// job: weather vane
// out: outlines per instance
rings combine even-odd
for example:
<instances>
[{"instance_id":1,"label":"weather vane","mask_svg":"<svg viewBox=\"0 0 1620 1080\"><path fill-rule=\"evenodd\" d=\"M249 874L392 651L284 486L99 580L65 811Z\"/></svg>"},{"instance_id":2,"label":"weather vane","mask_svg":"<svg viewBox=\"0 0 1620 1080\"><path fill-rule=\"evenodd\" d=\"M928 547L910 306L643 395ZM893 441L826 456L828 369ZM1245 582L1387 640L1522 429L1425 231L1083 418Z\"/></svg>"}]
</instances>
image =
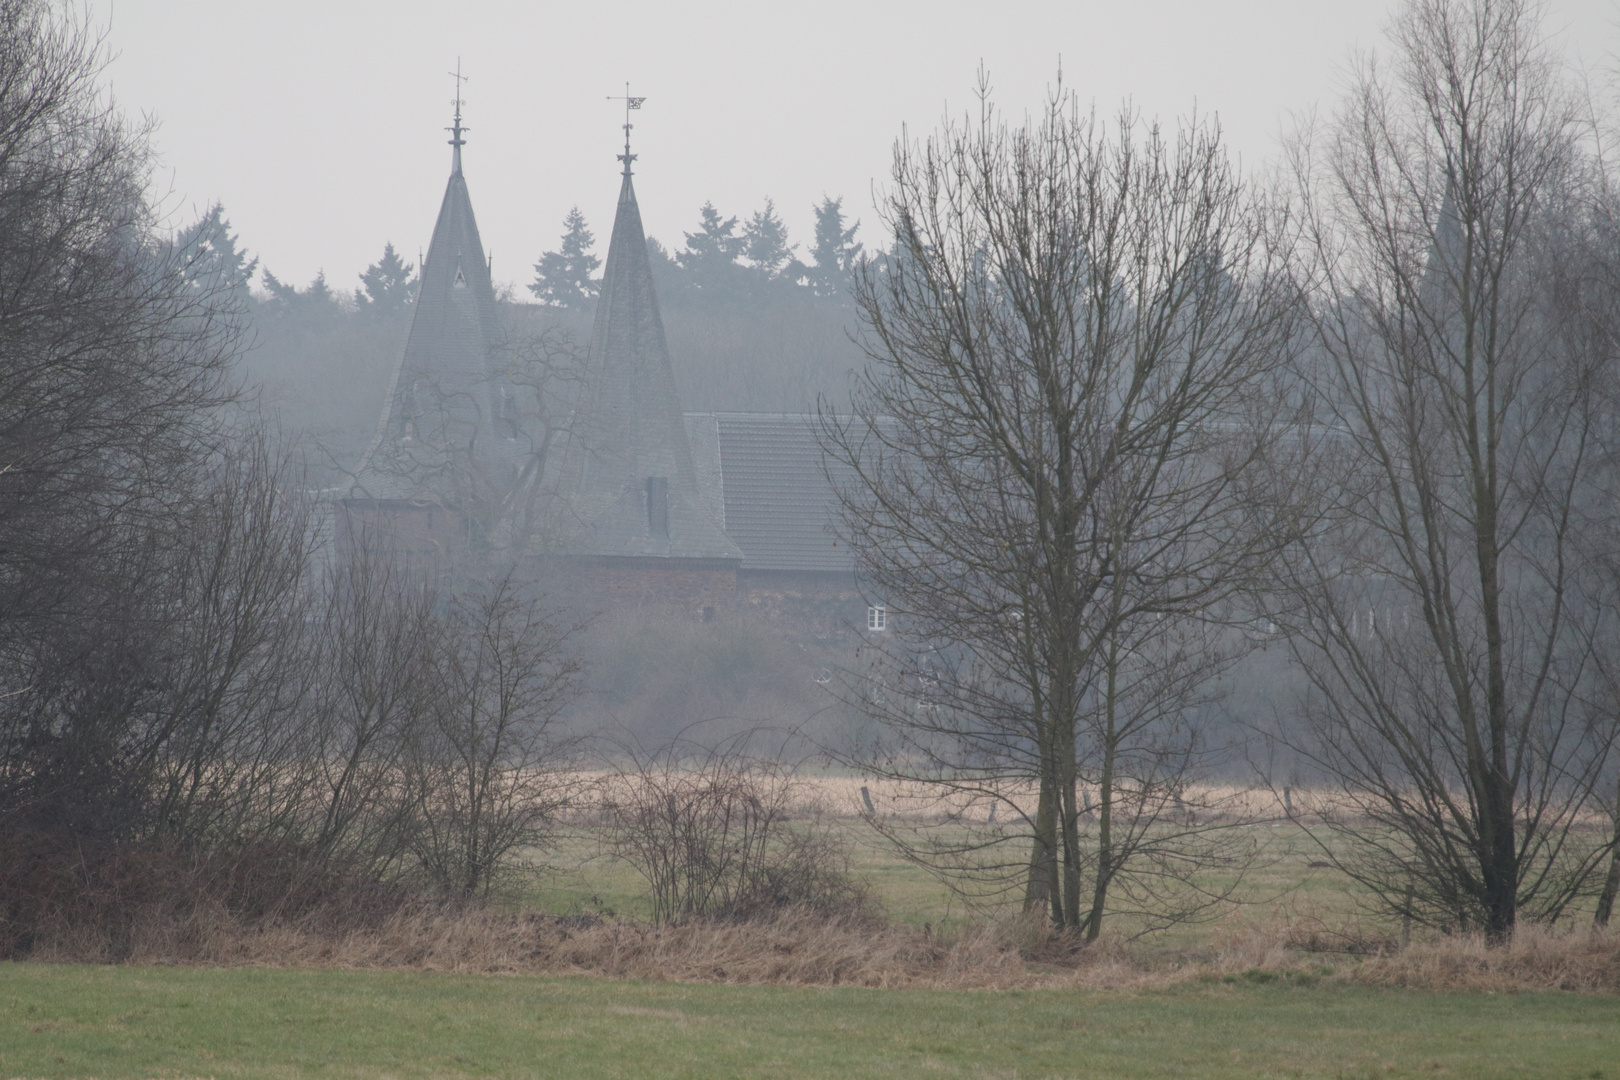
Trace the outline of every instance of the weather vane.
<instances>
[{"instance_id":1,"label":"weather vane","mask_svg":"<svg viewBox=\"0 0 1620 1080\"><path fill-rule=\"evenodd\" d=\"M625 152L617 158L624 163L625 175L631 175L631 162L637 158L630 152L630 134L632 127L629 114L631 110L639 110L646 100L646 96L636 97L630 95L628 81L625 85L626 94L622 96L608 95L607 100L622 100L625 104L625 121L623 128L625 135Z\"/></svg>"},{"instance_id":2,"label":"weather vane","mask_svg":"<svg viewBox=\"0 0 1620 1080\"><path fill-rule=\"evenodd\" d=\"M461 109L465 102L460 96L462 84L470 80L460 73L460 57L455 72L448 72L455 80L455 95L453 99L454 117L453 126L446 129L452 133L450 144L454 149L454 163L456 171L460 171L460 149L464 144L463 133L470 130L461 124Z\"/></svg>"}]
</instances>

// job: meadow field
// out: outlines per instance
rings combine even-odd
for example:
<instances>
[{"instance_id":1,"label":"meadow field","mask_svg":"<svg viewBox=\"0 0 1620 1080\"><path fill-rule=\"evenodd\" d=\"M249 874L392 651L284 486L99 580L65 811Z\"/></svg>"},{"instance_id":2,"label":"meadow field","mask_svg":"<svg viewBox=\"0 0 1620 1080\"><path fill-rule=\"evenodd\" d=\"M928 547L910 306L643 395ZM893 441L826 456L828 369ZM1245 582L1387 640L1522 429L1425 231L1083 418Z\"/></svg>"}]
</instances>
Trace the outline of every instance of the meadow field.
<instances>
[{"instance_id":1,"label":"meadow field","mask_svg":"<svg viewBox=\"0 0 1620 1080\"><path fill-rule=\"evenodd\" d=\"M205 914L139 929L115 963L75 964L94 944L41 945L29 961L0 964L0 1078L15 1077L1241 1077L1620 1077L1620 940L1610 933L1526 931L1509 950L1415 933L1371 914L1365 898L1323 863L1305 817L1262 813L1244 826L1256 857L1231 900L1203 920L1139 939L1122 919L1094 946L1049 941L1005 904L968 900L900 855L861 816L859 782L831 776L806 782L795 815L833 831L876 900L882 917L841 923L802 918L654 927L644 880L609 851L589 812L577 816L542 853L521 887L479 910L406 909L367 929L333 933L309 924L244 927ZM903 793L872 790L880 814L906 814Z\"/></svg>"}]
</instances>

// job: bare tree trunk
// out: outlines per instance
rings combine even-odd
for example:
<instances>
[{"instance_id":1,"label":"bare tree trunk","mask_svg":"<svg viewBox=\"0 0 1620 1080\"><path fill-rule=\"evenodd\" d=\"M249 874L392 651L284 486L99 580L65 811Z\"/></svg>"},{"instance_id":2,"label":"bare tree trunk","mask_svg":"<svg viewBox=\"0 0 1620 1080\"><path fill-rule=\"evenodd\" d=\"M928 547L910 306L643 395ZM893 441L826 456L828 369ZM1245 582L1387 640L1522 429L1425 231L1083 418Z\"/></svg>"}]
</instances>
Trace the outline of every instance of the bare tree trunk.
<instances>
[{"instance_id":1,"label":"bare tree trunk","mask_svg":"<svg viewBox=\"0 0 1620 1080\"><path fill-rule=\"evenodd\" d=\"M1062 806L1061 834L1063 845L1063 883L1061 915L1058 925L1064 929L1078 928L1080 923L1081 865L1082 860L1079 837L1079 815L1077 794L1078 778L1077 745L1075 726L1069 723L1061 734L1063 745L1056 761L1060 772L1060 794Z\"/></svg>"},{"instance_id":2,"label":"bare tree trunk","mask_svg":"<svg viewBox=\"0 0 1620 1080\"><path fill-rule=\"evenodd\" d=\"M1620 894L1620 775L1617 774L1615 800L1611 811L1614 825L1609 869L1598 898L1594 921L1597 926L1605 927L1609 924L1617 894Z\"/></svg>"},{"instance_id":3,"label":"bare tree trunk","mask_svg":"<svg viewBox=\"0 0 1620 1080\"><path fill-rule=\"evenodd\" d=\"M1040 778L1038 802L1033 827L1033 833L1023 909L1027 915L1044 909L1057 922L1059 910L1056 888L1058 856L1057 813L1055 786L1043 771Z\"/></svg>"},{"instance_id":4,"label":"bare tree trunk","mask_svg":"<svg viewBox=\"0 0 1620 1080\"><path fill-rule=\"evenodd\" d=\"M1473 472L1477 562L1481 593L1481 614L1485 630L1487 673L1487 719L1490 741L1488 761L1479 761L1470 745L1469 770L1479 784L1482 867L1487 909L1486 935L1497 941L1510 936L1516 919L1519 879L1514 809L1516 785L1509 762L1509 715L1504 658L1498 532L1499 477L1496 458L1499 435L1494 429L1498 421L1491 409L1498 395L1498 373L1489 364L1481 376L1490 389L1486 395L1487 417L1478 417L1475 397L1467 399L1467 434ZM1470 382L1474 377L1471 341L1463 349ZM1482 419L1487 431L1479 431ZM1465 295L1462 306L1470 306Z\"/></svg>"},{"instance_id":5,"label":"bare tree trunk","mask_svg":"<svg viewBox=\"0 0 1620 1080\"><path fill-rule=\"evenodd\" d=\"M869 774L923 782L943 800L992 796L1006 786L1039 782L1038 802L1021 830L912 832L908 854L958 879L978 879L999 896L1021 885L1026 911L1048 908L1057 927L1078 930L1085 912L1079 801L1082 761L1090 760L1089 676L1112 625L1105 593L1128 544L1133 588L1120 615L1203 612L1255 577L1279 544L1282 510L1252 498L1283 397L1273 380L1292 344L1292 292L1284 287L1267 217L1231 167L1214 127L1192 124L1172 138L1127 112L1106 126L1082 112L1060 84L1039 120L1012 127L984 100L979 120L896 150L893 192L884 206L899 252L862 277L859 299L872 363L853 397L855 417L822 416L822 445L840 497L843 538L855 555L861 580L897 614L894 631L871 645L880 669L850 673L851 698L895 743L852 763ZM938 686L939 708L921 711L873 689L915 681L921 657L949 657L955 671ZM873 824L897 837L894 821Z\"/></svg>"},{"instance_id":6,"label":"bare tree trunk","mask_svg":"<svg viewBox=\"0 0 1620 1080\"><path fill-rule=\"evenodd\" d=\"M1102 742L1103 758L1099 784L1098 833L1094 888L1091 908L1085 924L1087 941L1095 941L1100 934L1110 884L1114 868L1112 837L1115 759L1118 747L1116 714L1118 661L1117 643L1111 643L1108 655L1104 709L1104 728Z\"/></svg>"}]
</instances>

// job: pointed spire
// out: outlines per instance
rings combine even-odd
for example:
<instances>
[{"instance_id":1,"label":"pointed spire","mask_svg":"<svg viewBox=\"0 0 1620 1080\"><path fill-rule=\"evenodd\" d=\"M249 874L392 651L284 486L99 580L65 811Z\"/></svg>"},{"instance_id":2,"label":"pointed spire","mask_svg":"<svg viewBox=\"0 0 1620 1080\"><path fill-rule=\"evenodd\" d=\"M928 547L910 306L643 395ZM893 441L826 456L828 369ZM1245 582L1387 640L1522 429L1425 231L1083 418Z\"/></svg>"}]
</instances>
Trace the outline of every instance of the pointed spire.
<instances>
[{"instance_id":1,"label":"pointed spire","mask_svg":"<svg viewBox=\"0 0 1620 1080\"><path fill-rule=\"evenodd\" d=\"M461 161L462 127L458 97L450 145L454 148L452 167L428 249L420 264L418 293L408 336L377 431L356 474L354 497L377 499L420 499L471 508L493 506L534 456L521 388L512 383L500 347L503 340L487 257L481 242Z\"/></svg>"},{"instance_id":2,"label":"pointed spire","mask_svg":"<svg viewBox=\"0 0 1620 1080\"><path fill-rule=\"evenodd\" d=\"M455 80L455 96L453 100L454 115L452 127L445 129L452 133L452 138L449 142L453 149L452 175L460 175L462 171L461 149L465 142L463 135L468 129L461 124L461 107L465 102L460 96L462 84L469 80L460 73L460 60L458 56L457 70L450 73Z\"/></svg>"},{"instance_id":3,"label":"pointed spire","mask_svg":"<svg viewBox=\"0 0 1620 1080\"><path fill-rule=\"evenodd\" d=\"M567 500L561 543L576 554L736 559L742 556L700 496L652 277L651 266L633 183L627 145L619 200L601 285L590 348L587 383L571 434L561 489ZM626 97L627 113L644 99Z\"/></svg>"},{"instance_id":4,"label":"pointed spire","mask_svg":"<svg viewBox=\"0 0 1620 1080\"><path fill-rule=\"evenodd\" d=\"M1465 252L1468 244L1467 231L1457 201L1455 180L1449 169L1437 217L1432 230L1430 246L1419 278L1419 288L1434 311L1446 311L1470 291L1470 284L1463 279L1469 265Z\"/></svg>"}]
</instances>

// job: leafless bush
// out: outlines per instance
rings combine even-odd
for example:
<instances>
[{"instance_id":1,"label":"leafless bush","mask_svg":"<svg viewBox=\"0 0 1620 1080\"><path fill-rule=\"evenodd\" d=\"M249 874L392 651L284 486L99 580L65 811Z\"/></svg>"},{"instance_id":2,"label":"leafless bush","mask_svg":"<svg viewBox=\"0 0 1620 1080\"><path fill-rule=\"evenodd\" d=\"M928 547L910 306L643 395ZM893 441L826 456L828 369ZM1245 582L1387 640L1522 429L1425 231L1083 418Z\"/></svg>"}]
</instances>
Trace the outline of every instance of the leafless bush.
<instances>
[{"instance_id":1,"label":"leafless bush","mask_svg":"<svg viewBox=\"0 0 1620 1080\"><path fill-rule=\"evenodd\" d=\"M865 885L852 874L846 848L815 822L790 823L790 808L795 800L793 772L785 765L745 754L743 738L733 738L709 750L679 743L650 758L632 754L630 767L609 781L610 828L614 852L644 876L651 890L655 922L667 924L694 918L750 918L792 906L825 915L859 915L872 907Z\"/></svg>"},{"instance_id":2,"label":"leafless bush","mask_svg":"<svg viewBox=\"0 0 1620 1080\"><path fill-rule=\"evenodd\" d=\"M581 664L571 647L579 626L565 620L535 588L494 567L488 580L443 581L439 568L414 568L383 544L360 538L347 562L329 575L316 628L318 689L303 721L303 736L285 783L292 834L317 860L382 881L427 888L442 899L485 895L516 866L515 854L542 846L547 825L576 784L561 767L571 742L557 731L557 714L576 696Z\"/></svg>"},{"instance_id":3,"label":"leafless bush","mask_svg":"<svg viewBox=\"0 0 1620 1080\"><path fill-rule=\"evenodd\" d=\"M408 762L417 810L410 845L421 869L440 893L463 898L487 894L497 883L517 851L541 846L548 826L579 784L563 766L571 741L556 733L557 714L577 695L582 666L569 647L580 626L565 621L509 575L482 588L452 596L439 620L431 668L432 697Z\"/></svg>"},{"instance_id":4,"label":"leafless bush","mask_svg":"<svg viewBox=\"0 0 1620 1080\"><path fill-rule=\"evenodd\" d=\"M382 551L364 548L321 580L308 575L308 505L284 494L289 474L257 444L227 463L169 558L174 570L150 599L160 616L121 627L129 637L144 636L135 706L121 714L128 730L109 730L100 756L75 749L85 735L64 724L66 753L51 745L6 762L15 785L0 821L0 954L25 954L39 937L82 931L115 956L139 919L169 921L206 907L243 921L319 917L340 925L369 925L413 893L460 898L486 894L511 869L517 850L542 843L545 822L564 794L551 722L572 693L579 666L566 649L573 629L555 619L538 595L505 578L483 589L446 589ZM54 700L35 694L22 697L43 717Z\"/></svg>"},{"instance_id":5,"label":"leafless bush","mask_svg":"<svg viewBox=\"0 0 1620 1080\"><path fill-rule=\"evenodd\" d=\"M1020 988L1153 989L1218 982L1339 983L1504 992L1557 990L1605 994L1620 992L1620 937L1602 930L1553 934L1528 926L1508 946L1489 949L1480 936L1451 936L1362 957L1303 951L1289 942L1285 927L1247 927L1213 950L1171 953L1134 951L1115 942L1059 950L1040 919L984 923L950 933L856 920L827 919L795 911L753 921L695 921L661 926L499 911L491 907L400 904L362 928L336 924L316 913L276 921L248 923L219 908L200 907L183 914L132 917L123 947L109 950L107 939L71 930L43 935L33 954L40 959L85 962L187 963L599 976L696 983L980 989Z\"/></svg>"},{"instance_id":6,"label":"leafless bush","mask_svg":"<svg viewBox=\"0 0 1620 1080\"><path fill-rule=\"evenodd\" d=\"M319 905L370 904L383 892L432 883L439 891L483 891L517 846L534 840L548 724L570 692L577 665L559 650L568 635L528 592L506 582L491 593L454 588L371 550L322 577L312 560L322 511L300 463L234 403L233 363L245 329L245 285L197 231L170 240L147 194L152 161L144 127L127 123L98 87L107 54L91 28L48 0L0 0L0 842L0 948L20 949L46 925L126 926L126 913L216 905L235 915L273 918Z\"/></svg>"}]
</instances>

